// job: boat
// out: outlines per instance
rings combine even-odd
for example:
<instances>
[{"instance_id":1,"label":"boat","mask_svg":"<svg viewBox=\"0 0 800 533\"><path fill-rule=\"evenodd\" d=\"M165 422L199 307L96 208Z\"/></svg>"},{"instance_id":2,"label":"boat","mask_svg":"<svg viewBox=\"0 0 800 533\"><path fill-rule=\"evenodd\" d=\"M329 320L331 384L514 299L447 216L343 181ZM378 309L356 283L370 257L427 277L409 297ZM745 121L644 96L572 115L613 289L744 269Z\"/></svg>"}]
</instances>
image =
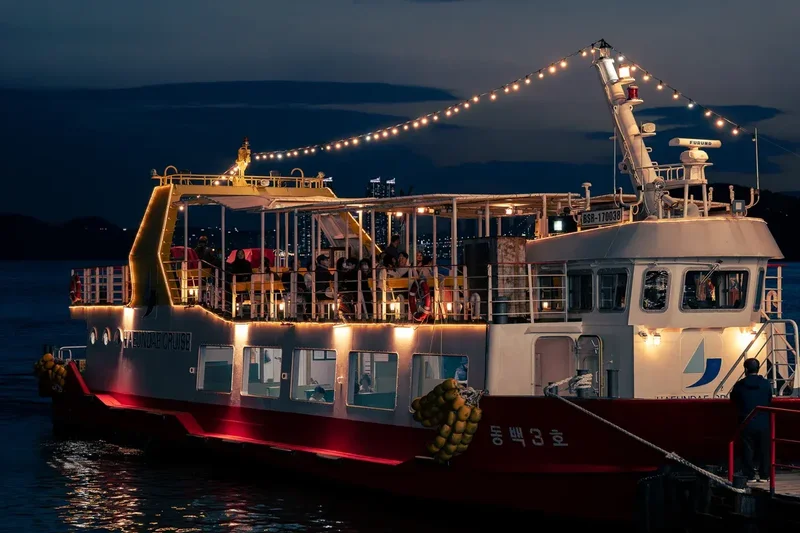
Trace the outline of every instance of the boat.
<instances>
[{"instance_id":1,"label":"boat","mask_svg":"<svg viewBox=\"0 0 800 533\"><path fill-rule=\"evenodd\" d=\"M638 124L633 112L642 103L632 77L608 47L599 46L593 59L624 158L619 170L630 177L636 193L592 195L589 182L579 192L514 194L428 194L383 198L338 198L323 175L246 175L252 154L247 138L239 150L236 167L223 175L184 174L173 168L151 175L156 182L126 265L76 269L71 272L70 316L86 323L87 345L51 347L37 364L42 394L52 397L55 426L106 435L131 435L220 454L233 453L279 468L394 494L607 520L631 520L642 480L662 472L665 465L684 465L722 485L730 481L712 467L727 468L739 421L728 395L747 357L757 357L775 392L773 423L787 440L797 431L791 415L800 410L797 324L782 314L781 252L764 220L746 216L759 194L719 201L706 179L710 150L722 147L718 139L675 138L668 144L682 151L679 164L661 165L651 159L645 140L656 135L654 123ZM188 216L197 209L220 209L222 249L209 256L190 242ZM233 211L260 216L261 245L238 256L226 243L226 213ZM503 218L535 218L532 236L504 237ZM401 222L409 263L380 259L400 255L385 244ZM772 462L796 463L800 450L780 441ZM420 224L433 228L433 240L423 246L417 231ZM459 238L459 231L472 224L478 237ZM450 230L449 238L437 243L437 224ZM267 224L276 236L275 247L267 248ZM584 487L603 487L575 498Z\"/></svg>"}]
</instances>

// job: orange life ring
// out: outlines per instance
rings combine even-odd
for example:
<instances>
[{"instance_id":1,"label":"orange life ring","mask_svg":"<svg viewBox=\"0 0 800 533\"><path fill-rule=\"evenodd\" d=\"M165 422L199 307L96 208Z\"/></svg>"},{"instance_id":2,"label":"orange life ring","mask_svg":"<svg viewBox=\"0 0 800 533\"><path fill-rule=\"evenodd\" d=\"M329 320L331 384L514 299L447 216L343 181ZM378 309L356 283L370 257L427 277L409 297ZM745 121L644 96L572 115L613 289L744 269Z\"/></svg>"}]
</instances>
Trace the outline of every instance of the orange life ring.
<instances>
[{"instance_id":1,"label":"orange life ring","mask_svg":"<svg viewBox=\"0 0 800 533\"><path fill-rule=\"evenodd\" d=\"M428 284L424 278L413 283L409 291L409 307L413 313L412 315L415 321L422 322L426 321L431 316L431 295Z\"/></svg>"},{"instance_id":2,"label":"orange life ring","mask_svg":"<svg viewBox=\"0 0 800 533\"><path fill-rule=\"evenodd\" d=\"M70 290L70 297L73 304L82 300L82 285L79 277L76 273L71 279Z\"/></svg>"}]
</instances>

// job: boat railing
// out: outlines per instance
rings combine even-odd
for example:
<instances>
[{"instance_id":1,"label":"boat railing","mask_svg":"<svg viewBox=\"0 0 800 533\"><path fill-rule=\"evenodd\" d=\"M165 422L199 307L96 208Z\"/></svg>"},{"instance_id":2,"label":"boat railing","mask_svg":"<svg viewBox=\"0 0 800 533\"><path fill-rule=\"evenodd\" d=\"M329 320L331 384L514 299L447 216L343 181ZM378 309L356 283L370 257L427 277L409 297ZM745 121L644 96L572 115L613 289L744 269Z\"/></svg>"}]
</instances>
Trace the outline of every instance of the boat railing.
<instances>
[{"instance_id":1,"label":"boat railing","mask_svg":"<svg viewBox=\"0 0 800 533\"><path fill-rule=\"evenodd\" d=\"M754 358L767 367L765 374L772 386L774 396L796 396L800 394L800 375L797 371L798 354L800 350L798 343L798 326L794 320L786 319L771 319L762 323L760 327L746 347L730 368L714 391L714 398L720 394L731 375L739 369L745 358ZM739 378L743 375L740 369ZM757 350L753 351L758 346Z\"/></svg>"},{"instance_id":2,"label":"boat railing","mask_svg":"<svg viewBox=\"0 0 800 533\"><path fill-rule=\"evenodd\" d=\"M796 416L800 415L800 411L790 409L767 406L757 406L737 428L729 443L728 481L732 483L734 478L735 470L735 445L742 432L754 417L760 413L767 413L769 416L769 433L770 437L769 458L769 483L771 496L775 496L776 469L777 467L795 470L800 470L800 466L796 465L782 464L777 463L778 458L777 449L777 444L789 444L800 445L800 441L792 439L781 438L777 438L776 433L776 421L777 415L787 416L792 415Z\"/></svg>"},{"instance_id":3,"label":"boat railing","mask_svg":"<svg viewBox=\"0 0 800 533\"><path fill-rule=\"evenodd\" d=\"M653 166L647 167L642 167L645 169L652 169L656 176L668 182L671 181L679 181L684 179L685 173L685 167L681 164L663 164L665 165L654 164Z\"/></svg>"},{"instance_id":4,"label":"boat railing","mask_svg":"<svg viewBox=\"0 0 800 533\"><path fill-rule=\"evenodd\" d=\"M130 274L128 265L121 266L107 266L72 269L70 290L71 304L75 306L86 305L125 305L130 302L131 292Z\"/></svg>"},{"instance_id":5,"label":"boat railing","mask_svg":"<svg viewBox=\"0 0 800 533\"><path fill-rule=\"evenodd\" d=\"M566 321L566 272L564 263L508 263L489 265L483 273L470 272L465 264L446 267L423 266L404 269L366 268L347 273L329 269L323 277L317 270L280 268L264 273L256 269L247 273L236 273L229 267L223 268L200 261L173 260L164 264L174 305L202 306L222 316L245 320L287 321L298 320L403 322L437 321L442 322L499 322Z\"/></svg>"},{"instance_id":6,"label":"boat railing","mask_svg":"<svg viewBox=\"0 0 800 533\"><path fill-rule=\"evenodd\" d=\"M241 182L243 186L258 187L311 188L324 188L324 177L320 176L313 177L297 176L245 176ZM171 174L163 176L153 176L153 180L158 180L160 185L224 186L232 186L238 182L238 177L223 175L179 174Z\"/></svg>"}]
</instances>

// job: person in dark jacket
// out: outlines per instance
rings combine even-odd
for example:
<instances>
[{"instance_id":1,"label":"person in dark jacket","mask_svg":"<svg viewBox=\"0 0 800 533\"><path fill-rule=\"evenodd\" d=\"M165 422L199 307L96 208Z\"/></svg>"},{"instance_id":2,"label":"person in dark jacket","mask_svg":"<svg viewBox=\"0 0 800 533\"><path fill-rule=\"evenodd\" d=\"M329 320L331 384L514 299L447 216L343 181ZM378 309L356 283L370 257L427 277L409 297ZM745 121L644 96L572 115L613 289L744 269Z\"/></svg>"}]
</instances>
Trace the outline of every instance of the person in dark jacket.
<instances>
[{"instance_id":1,"label":"person in dark jacket","mask_svg":"<svg viewBox=\"0 0 800 533\"><path fill-rule=\"evenodd\" d=\"M764 412L756 413L741 433L742 459L744 472L749 481L767 480L769 476L769 456L770 442L768 414ZM768 380L758 374L759 366L758 359L750 358L744 361L745 377L737 382L732 389L730 397L738 409L739 422L742 423L757 406L769 406L772 399L772 389ZM755 477L757 468L759 478Z\"/></svg>"}]
</instances>

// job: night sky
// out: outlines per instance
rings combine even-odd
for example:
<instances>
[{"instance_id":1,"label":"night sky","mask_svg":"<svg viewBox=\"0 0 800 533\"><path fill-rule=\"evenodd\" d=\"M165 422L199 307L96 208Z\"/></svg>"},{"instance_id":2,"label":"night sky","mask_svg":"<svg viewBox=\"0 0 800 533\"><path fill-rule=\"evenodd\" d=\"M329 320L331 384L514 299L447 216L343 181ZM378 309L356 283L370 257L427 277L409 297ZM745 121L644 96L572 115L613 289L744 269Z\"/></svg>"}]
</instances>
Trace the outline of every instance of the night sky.
<instances>
[{"instance_id":1,"label":"night sky","mask_svg":"<svg viewBox=\"0 0 800 533\"><path fill-rule=\"evenodd\" d=\"M59 221L79 216L101 216L121 225L134 225L142 215L151 186L149 171L172 165L199 173L219 173L230 165L243 136L249 136L254 150L279 150L351 136L429 112L513 80L603 38L681 92L790 149L799 150L800 75L796 40L800 1L613 2L581 1L535 2L493 0L453 1L268 1L205 2L189 0L119 2L27 0L0 4L0 152L5 190L0 197L0 210ZM611 124L597 76L586 59L574 58L565 70L490 104L487 100L447 124L372 147L296 160L287 164L255 163L247 173L260 174L301 166L309 175L321 170L334 177L334 190L341 196L361 196L370 177L395 176L400 187L418 192L483 192L580 191L581 182L592 181L594 194L610 193L612 180ZM655 122L661 134L649 140L656 162L677 162L680 150L666 146L672 136L721 138L724 147L711 151L711 180L749 184L754 182L753 144L748 136L718 130L696 109L690 110L640 78L640 119ZM774 190L799 190L800 159L762 141L762 187Z\"/></svg>"}]
</instances>

